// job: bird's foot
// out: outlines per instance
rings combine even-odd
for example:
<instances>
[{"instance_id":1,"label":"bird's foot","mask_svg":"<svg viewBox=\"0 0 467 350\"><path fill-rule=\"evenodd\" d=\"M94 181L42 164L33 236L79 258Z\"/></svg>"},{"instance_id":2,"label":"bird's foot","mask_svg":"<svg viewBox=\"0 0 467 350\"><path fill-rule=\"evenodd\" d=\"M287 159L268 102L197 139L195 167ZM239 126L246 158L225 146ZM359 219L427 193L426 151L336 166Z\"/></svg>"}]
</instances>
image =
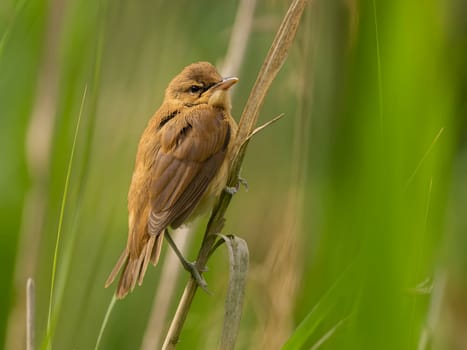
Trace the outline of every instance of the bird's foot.
<instances>
[{"instance_id":1,"label":"bird's foot","mask_svg":"<svg viewBox=\"0 0 467 350\"><path fill-rule=\"evenodd\" d=\"M211 294L207 288L207 283L203 276L202 277L201 273L206 271L209 269L205 268L199 270L197 266L196 267L196 262L189 262L185 260L183 263L183 266L186 271L190 272L194 280L195 280L199 287L201 287L206 293Z\"/></svg>"},{"instance_id":2,"label":"bird's foot","mask_svg":"<svg viewBox=\"0 0 467 350\"><path fill-rule=\"evenodd\" d=\"M248 183L246 179L242 177L238 176L238 182L237 186L242 185L243 185L246 191L250 190L249 189Z\"/></svg>"},{"instance_id":3,"label":"bird's foot","mask_svg":"<svg viewBox=\"0 0 467 350\"><path fill-rule=\"evenodd\" d=\"M238 189L238 186L234 186L232 187L226 186L224 189L224 191L228 194L232 195L232 196L237 193Z\"/></svg>"},{"instance_id":4,"label":"bird's foot","mask_svg":"<svg viewBox=\"0 0 467 350\"><path fill-rule=\"evenodd\" d=\"M224 189L225 192L233 196L235 194L238 192L240 185L243 185L245 188L247 192L249 188L248 185L248 184L246 179L239 176L237 180L237 181L236 185L231 187L227 186Z\"/></svg>"},{"instance_id":5,"label":"bird's foot","mask_svg":"<svg viewBox=\"0 0 467 350\"><path fill-rule=\"evenodd\" d=\"M185 258L176 245L172 238L167 229L165 231L165 237L179 259L183 266L186 271L190 272L193 278L196 282L203 290L209 294L211 294L207 288L207 283L200 273L207 271L207 268L200 269L196 266L196 262L190 262Z\"/></svg>"}]
</instances>

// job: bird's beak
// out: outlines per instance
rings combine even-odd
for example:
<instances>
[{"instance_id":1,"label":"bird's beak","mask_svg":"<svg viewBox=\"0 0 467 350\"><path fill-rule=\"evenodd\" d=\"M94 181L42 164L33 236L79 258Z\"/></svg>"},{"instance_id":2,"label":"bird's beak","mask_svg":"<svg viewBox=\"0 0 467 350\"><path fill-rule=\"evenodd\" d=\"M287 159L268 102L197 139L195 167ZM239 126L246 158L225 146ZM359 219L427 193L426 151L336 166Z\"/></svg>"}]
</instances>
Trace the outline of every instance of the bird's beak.
<instances>
[{"instance_id":1,"label":"bird's beak","mask_svg":"<svg viewBox=\"0 0 467 350\"><path fill-rule=\"evenodd\" d=\"M210 90L227 90L232 86L237 83L239 79L236 77L227 77L218 83L212 86Z\"/></svg>"},{"instance_id":2,"label":"bird's beak","mask_svg":"<svg viewBox=\"0 0 467 350\"><path fill-rule=\"evenodd\" d=\"M238 78L234 77L229 77L227 78L223 78L223 80L219 82L214 85L207 91L208 101L207 101L209 105L222 108L226 110L230 110L231 106L230 101L230 97L228 93L228 89L236 83L238 82Z\"/></svg>"}]
</instances>

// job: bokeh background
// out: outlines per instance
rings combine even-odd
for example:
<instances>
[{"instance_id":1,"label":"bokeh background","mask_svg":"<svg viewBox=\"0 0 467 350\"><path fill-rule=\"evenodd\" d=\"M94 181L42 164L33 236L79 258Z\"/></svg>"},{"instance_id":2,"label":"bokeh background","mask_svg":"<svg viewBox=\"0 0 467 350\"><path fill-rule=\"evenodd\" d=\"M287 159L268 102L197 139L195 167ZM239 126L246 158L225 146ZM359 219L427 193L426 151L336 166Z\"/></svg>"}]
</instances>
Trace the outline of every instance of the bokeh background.
<instances>
[{"instance_id":1,"label":"bokeh background","mask_svg":"<svg viewBox=\"0 0 467 350\"><path fill-rule=\"evenodd\" d=\"M237 349L455 349L467 349L467 144L466 140L467 84L467 6L463 0L392 1L314 0L308 4L289 57L268 94L260 116L260 124L284 112L286 117L253 138L241 173L249 182L249 191L240 190L227 211L225 232L243 237L250 247L250 270ZM93 349L113 292L102 285L125 244L127 221L126 199L139 135L161 102L166 84L187 64L204 59L222 68L234 27L239 1L5 0L0 1L0 274L0 343L7 349L25 349L25 279L33 277L36 288L36 348ZM147 337L165 334L188 275L173 275L174 290L161 277L162 265L148 270L144 284L112 309L100 349L139 349ZM215 349L221 330L228 266L225 250L220 250L211 258L206 276L213 295L198 293L182 334L178 349ZM289 1L263 0L250 7L251 27L240 42L247 44L236 73L241 81L233 90L233 115L238 119ZM202 237L204 218L190 237L187 255L194 258ZM47 331L55 245L58 249L48 335ZM163 305L153 305L155 295L169 291ZM147 326L152 314L160 323L156 330ZM67 175L73 142L74 157Z\"/></svg>"}]
</instances>

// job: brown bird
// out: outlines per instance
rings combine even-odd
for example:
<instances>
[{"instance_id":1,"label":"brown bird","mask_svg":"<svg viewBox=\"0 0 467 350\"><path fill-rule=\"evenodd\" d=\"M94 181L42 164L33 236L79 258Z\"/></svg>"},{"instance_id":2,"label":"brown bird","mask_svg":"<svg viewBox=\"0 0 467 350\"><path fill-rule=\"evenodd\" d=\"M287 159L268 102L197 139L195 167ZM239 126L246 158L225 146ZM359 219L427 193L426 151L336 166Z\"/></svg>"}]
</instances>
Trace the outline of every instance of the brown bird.
<instances>
[{"instance_id":1,"label":"brown bird","mask_svg":"<svg viewBox=\"0 0 467 350\"><path fill-rule=\"evenodd\" d=\"M163 103L149 122L140 140L137 152L135 165L128 196L129 226L127 245L104 285L109 286L123 267L116 293L116 298L124 298L137 284L141 285L149 262L156 265L159 258L164 236L177 254L185 268L190 271L201 287L206 287L206 283L193 263L186 261L175 245L168 232L167 227L176 228L192 219L204 211L212 208L214 201L225 187L232 156L232 147L237 128L236 123L230 114L231 106L228 89L239 80L235 77L223 78L211 64L206 62L201 62L188 65L170 83L166 91Z\"/></svg>"}]
</instances>

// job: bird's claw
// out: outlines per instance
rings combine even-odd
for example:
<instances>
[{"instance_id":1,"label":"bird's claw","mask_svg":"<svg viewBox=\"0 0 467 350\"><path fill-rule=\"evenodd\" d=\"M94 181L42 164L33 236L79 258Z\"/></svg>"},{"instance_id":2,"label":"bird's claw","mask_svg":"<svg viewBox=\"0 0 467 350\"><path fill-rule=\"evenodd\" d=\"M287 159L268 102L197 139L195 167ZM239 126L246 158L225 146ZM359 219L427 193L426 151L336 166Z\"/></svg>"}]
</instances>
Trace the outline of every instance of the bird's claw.
<instances>
[{"instance_id":1,"label":"bird's claw","mask_svg":"<svg viewBox=\"0 0 467 350\"><path fill-rule=\"evenodd\" d=\"M232 195L232 196L237 193L238 189L238 186L232 186L234 187L226 186L224 189L224 191L228 194Z\"/></svg>"},{"instance_id":2,"label":"bird's claw","mask_svg":"<svg viewBox=\"0 0 467 350\"><path fill-rule=\"evenodd\" d=\"M231 186L226 186L224 189L225 192L233 196L235 194L238 192L240 185L243 185L246 191L249 189L248 184L246 179L239 176L237 179L237 182L235 186L229 187Z\"/></svg>"},{"instance_id":3,"label":"bird's claw","mask_svg":"<svg viewBox=\"0 0 467 350\"><path fill-rule=\"evenodd\" d=\"M238 182L237 187L240 185L243 185L246 191L250 190L249 189L248 183L246 179L242 177L239 176L238 178Z\"/></svg>"},{"instance_id":4,"label":"bird's claw","mask_svg":"<svg viewBox=\"0 0 467 350\"><path fill-rule=\"evenodd\" d=\"M201 287L206 293L211 294L211 293L207 288L207 284L206 280L202 277L201 273L208 271L207 267L204 268L199 270L195 262L190 262L186 261L183 265L185 269L186 270L191 273L192 278L195 280L199 287Z\"/></svg>"}]
</instances>

